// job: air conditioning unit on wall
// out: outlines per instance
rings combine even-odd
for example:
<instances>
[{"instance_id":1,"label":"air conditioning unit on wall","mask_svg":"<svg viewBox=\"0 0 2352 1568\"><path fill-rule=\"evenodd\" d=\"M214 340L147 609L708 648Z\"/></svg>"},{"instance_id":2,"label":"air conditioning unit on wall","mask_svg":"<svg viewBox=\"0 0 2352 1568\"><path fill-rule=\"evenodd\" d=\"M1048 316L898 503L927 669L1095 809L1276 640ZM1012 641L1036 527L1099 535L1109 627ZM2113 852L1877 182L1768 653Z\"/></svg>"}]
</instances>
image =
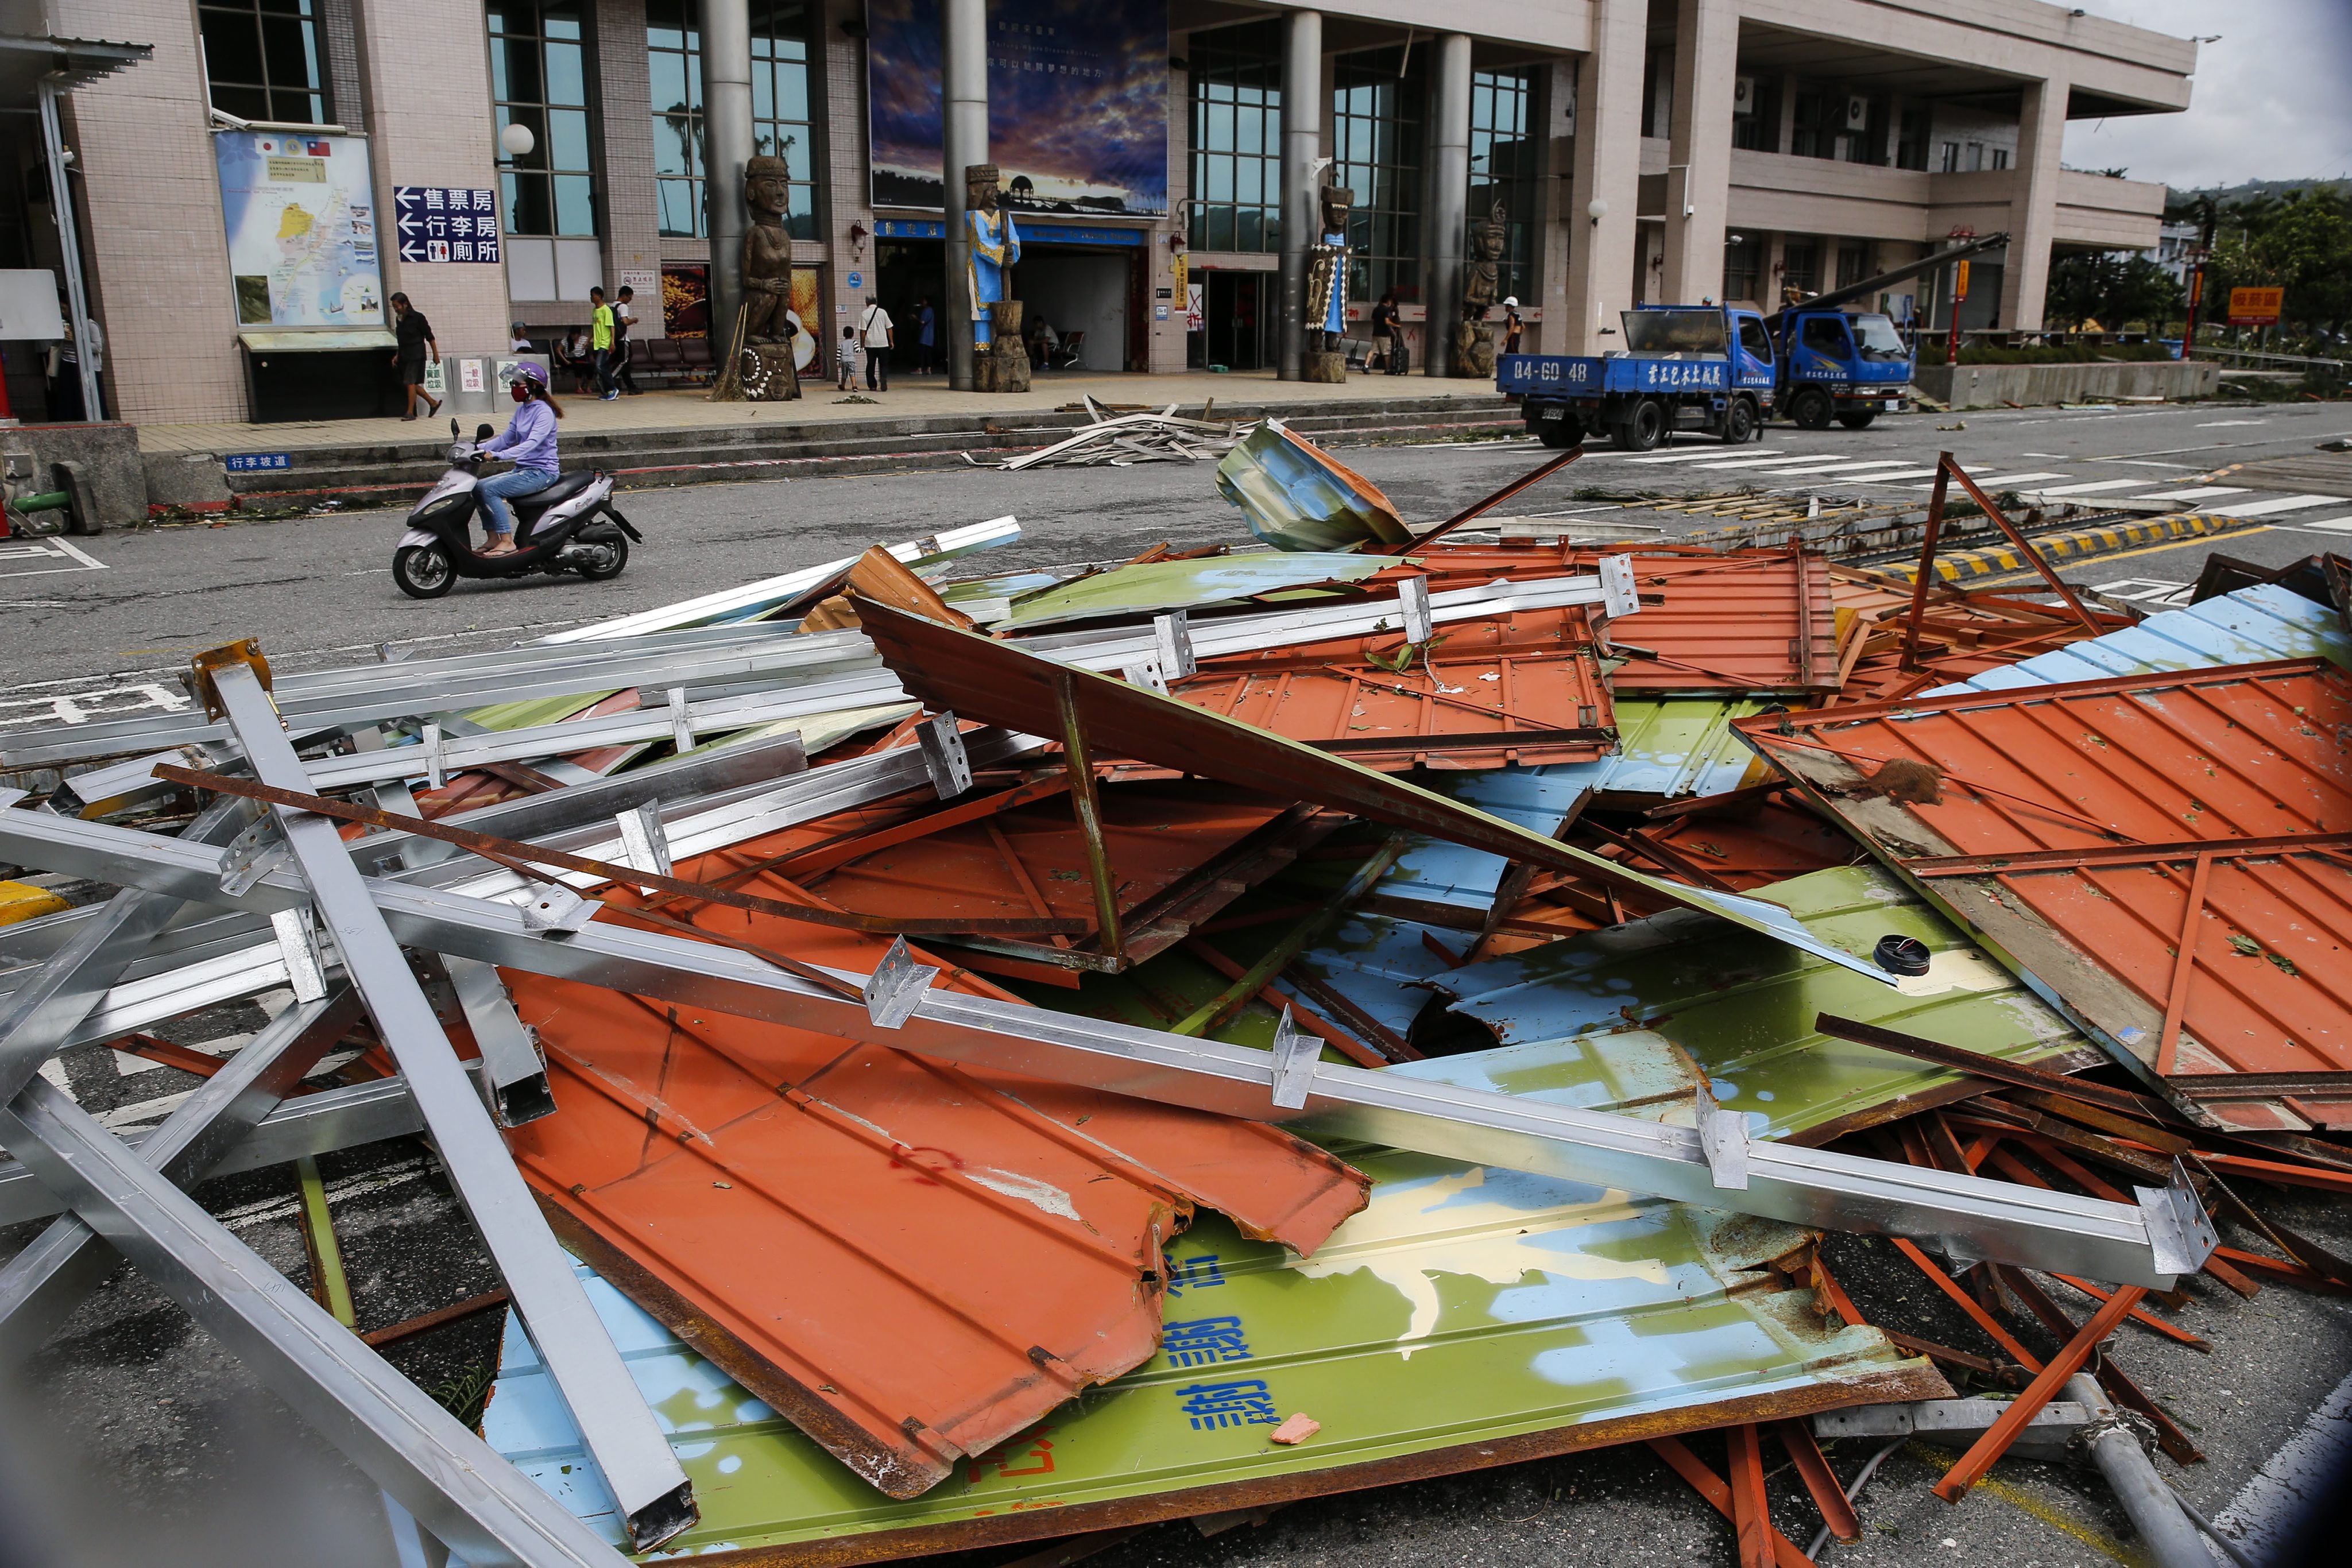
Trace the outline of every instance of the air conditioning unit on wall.
<instances>
[{"instance_id":1,"label":"air conditioning unit on wall","mask_svg":"<svg viewBox=\"0 0 2352 1568\"><path fill-rule=\"evenodd\" d=\"M1845 129L1850 131L1861 131L1868 129L1870 103L1867 98L1860 95L1849 96L1845 118Z\"/></svg>"},{"instance_id":2,"label":"air conditioning unit on wall","mask_svg":"<svg viewBox=\"0 0 2352 1568\"><path fill-rule=\"evenodd\" d=\"M1751 75L1740 75L1736 78L1734 111L1738 115L1756 113L1757 89L1757 78Z\"/></svg>"}]
</instances>

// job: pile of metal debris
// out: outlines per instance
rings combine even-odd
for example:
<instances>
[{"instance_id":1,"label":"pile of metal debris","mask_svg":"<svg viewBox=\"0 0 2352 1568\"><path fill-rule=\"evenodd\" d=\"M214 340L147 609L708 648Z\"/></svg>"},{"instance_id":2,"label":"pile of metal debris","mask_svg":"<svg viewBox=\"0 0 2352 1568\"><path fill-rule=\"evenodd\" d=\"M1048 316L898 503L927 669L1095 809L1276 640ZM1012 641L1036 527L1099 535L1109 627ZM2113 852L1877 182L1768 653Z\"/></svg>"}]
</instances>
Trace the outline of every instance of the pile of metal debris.
<instances>
[{"instance_id":1,"label":"pile of metal debris","mask_svg":"<svg viewBox=\"0 0 2352 1568\"><path fill-rule=\"evenodd\" d=\"M966 461L976 466L1017 470L1043 466L1126 466L1143 462L1197 461L1220 458L1241 438L1244 430L1230 420L1216 423L1204 417L1199 420L1178 417L1174 402L1158 412L1109 410L1087 395L1083 410L1096 421L1068 436L1041 448L990 464L965 453Z\"/></svg>"},{"instance_id":2,"label":"pile of metal debris","mask_svg":"<svg viewBox=\"0 0 2352 1568\"><path fill-rule=\"evenodd\" d=\"M2352 1194L2352 766L2333 739L2352 718L2342 563L2322 560L2135 623L2050 583L2059 602L1877 580L1805 553L1475 537L1468 526L1574 453L1432 529L1410 528L1373 486L1272 423L1229 453L1219 479L1271 552L1156 550L1128 563L960 578L961 554L1018 534L1009 518L496 653L276 677L251 643L197 658L187 706L11 735L0 862L90 879L112 896L0 928L0 1221L58 1217L0 1272L0 1343L36 1345L125 1257L385 1490L389 1529L433 1535L467 1563L613 1563L622 1552L833 1563L1134 1527L1602 1446L1643 1441L1726 1517L1745 1568L1805 1560L1765 1510L1765 1446L1784 1447L1832 1538L1858 1538L1853 1492L1816 1439L1923 1433L1963 1451L1937 1490L1955 1500L2009 1448L2081 1434L2164 1568L2206 1559L2118 1407L2183 1462L2194 1443L2103 1346L2121 1329L2184 1337L2158 1311L2200 1276L2232 1291L2352 1288L2352 1266L2265 1214L2271 1186ZM322 1202L308 1291L275 1271L185 1192L208 1176L424 1134L505 1282L418 1321L357 1333ZM478 1434L399 1376L371 1345L508 1309L503 1370ZM118 1136L38 1070L88 1042L166 1055L191 1090L157 1125ZM1865 1319L1822 1260L1824 1229L1880 1235L1967 1319L1967 1343ZM198 1007L290 991L269 1028L222 1056L163 1045L152 1032ZM1686 1437L1720 1432L1721 1470Z\"/></svg>"}]
</instances>

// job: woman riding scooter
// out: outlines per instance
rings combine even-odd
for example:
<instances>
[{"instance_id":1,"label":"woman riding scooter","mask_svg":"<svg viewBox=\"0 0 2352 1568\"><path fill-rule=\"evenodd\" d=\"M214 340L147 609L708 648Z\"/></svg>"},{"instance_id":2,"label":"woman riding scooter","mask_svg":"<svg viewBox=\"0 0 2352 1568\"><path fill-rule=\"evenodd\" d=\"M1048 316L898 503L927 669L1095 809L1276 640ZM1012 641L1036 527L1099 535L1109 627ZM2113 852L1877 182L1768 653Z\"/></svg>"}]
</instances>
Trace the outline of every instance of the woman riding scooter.
<instances>
[{"instance_id":1,"label":"woman riding scooter","mask_svg":"<svg viewBox=\"0 0 2352 1568\"><path fill-rule=\"evenodd\" d=\"M477 553L491 557L516 553L513 539L515 519L505 499L537 493L558 479L557 422L564 416L562 408L551 394L545 372L532 361L520 361L509 369L507 381L514 402L520 405L504 433L480 446L484 455L505 457L515 465L513 471L479 481L475 487L488 534L488 543Z\"/></svg>"}]
</instances>

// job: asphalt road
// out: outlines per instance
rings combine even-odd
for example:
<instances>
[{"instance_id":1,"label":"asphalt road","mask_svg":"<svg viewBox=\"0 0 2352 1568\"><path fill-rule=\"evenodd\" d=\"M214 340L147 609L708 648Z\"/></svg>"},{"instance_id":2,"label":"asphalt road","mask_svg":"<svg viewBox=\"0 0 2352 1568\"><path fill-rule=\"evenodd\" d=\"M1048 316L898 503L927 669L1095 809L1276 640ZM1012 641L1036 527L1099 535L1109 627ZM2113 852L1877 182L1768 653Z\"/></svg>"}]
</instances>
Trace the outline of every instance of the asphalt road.
<instances>
[{"instance_id":1,"label":"asphalt road","mask_svg":"<svg viewBox=\"0 0 2352 1568\"><path fill-rule=\"evenodd\" d=\"M968 559L973 575L1027 565L1121 559L1164 538L1182 546L1248 539L1238 512L1218 495L1209 466L1169 464L1112 469L916 471L626 493L622 505L646 537L620 580L593 585L571 577L462 583L440 601L410 601L392 583L388 563L402 524L397 511L334 513L289 521L170 527L74 541L100 570L59 556L0 559L0 622L14 656L0 689L0 729L50 719L52 697L178 673L194 651L248 635L288 669L370 660L383 642L434 651L503 645L578 622L635 612L950 527L1011 515L1023 525L1019 541ZM1949 448L1977 475L2046 474L2049 486L2114 480L2186 481L2232 463L2301 454L2352 424L2341 411L2315 405L2207 406L2106 411L2034 410L1884 418L1869 430L1804 433L1776 425L1762 442L1730 450L1706 444L1675 448L1732 459L1788 455L1932 465L1937 451ZM1513 514L1609 512L1589 497L1595 488L1696 491L1735 487L1925 503L1923 482L1873 486L1836 474L1772 476L1686 461L1653 465L1598 447L1582 461L1508 504ZM1475 444L1346 447L1347 461L1386 489L1408 521L1435 520L1487 494L1549 455L1530 440ZM2299 525L2352 515L2352 499L2228 541L2229 553L2283 563L2352 536ZM2085 564L2077 574L2094 584L2136 578L2189 583L2205 551L2196 545L2149 558L2118 557ZM1643 511L1616 515L1666 537L1717 521Z\"/></svg>"},{"instance_id":2,"label":"asphalt road","mask_svg":"<svg viewBox=\"0 0 2352 1568\"><path fill-rule=\"evenodd\" d=\"M248 634L292 668L370 657L378 641L435 648L499 644L581 621L639 610L895 539L1010 513L1024 525L1021 542L974 559L975 569L1126 556L1161 538L1186 545L1244 537L1205 468L1155 465L1119 471L921 473L643 492L625 503L649 539L621 581L467 585L436 604L404 601L385 570L398 517L378 513L106 536L87 543L102 570L0 572L15 687L0 692L0 725L47 716L52 698L176 671L193 650ZM55 1529L69 1543L28 1558L47 1563L391 1562L371 1521L373 1490L152 1287L122 1270L30 1365L23 1395L0 1394L0 1516ZM1105 1567L1735 1563L1729 1529L1639 1446L1304 1502L1210 1537L1187 1522L1151 1527L1092 1559ZM2158 1465L2208 1515L2219 1512L2352 1370L2352 1301L2274 1288L2242 1301L2199 1280L2179 1321L2210 1342L2204 1354L2126 1325L2116 1353L2205 1448L2202 1465ZM1753 451L1927 461L1947 446L1979 473L2058 472L2051 485L2147 474L2184 482L2234 462L2303 453L2345 426L2334 409L2207 408L1984 414L1902 417L1863 433L1775 431ZM1828 1549L1823 1563L1874 1568L1946 1560L2021 1568L2090 1568L2144 1560L2095 1473L2011 1460L1957 1508L1930 1496L1940 1454L1923 1445L1891 1458L1861 1503L1865 1540ZM430 1158L404 1141L322 1161L363 1324L387 1323L488 1287L488 1263ZM1523 472L1544 454L1517 443L1351 449L1347 459L1390 492L1409 519L1434 519ZM1839 1275L1874 1319L1980 1353L1991 1348L1882 1245L1839 1236L1829 1243ZM298 1282L308 1274L288 1171L210 1184L198 1196ZM458 1405L478 1391L496 1354L496 1313L400 1346L393 1359L427 1389ZM1728 476L1599 453L1511 506L1517 514L1580 508L1580 488L1721 486ZM100 1113L192 1087L169 1067L122 1073L123 1061L97 1046L62 1059L78 1098ZM2102 558L2074 570L2081 580L2159 597L2194 580L2202 544ZM2282 526L2228 537L2228 553L2284 563L2342 538L2332 530ZM2352 1247L2352 1210L2293 1196L2272 1205L2275 1218L2342 1251ZM1801 1545L1817 1523L1778 1449L1767 1450L1778 1524ZM259 1015L243 1004L183 1021L165 1033L190 1043L257 1028ZM1897 496L1830 476L1788 478L1795 494ZM1025 1548L963 1555L958 1568L1021 1559ZM1831 1458L1850 1478L1868 1448L1846 1443ZM0 1260L37 1232L0 1229ZM1720 1445L1702 1436L1694 1446L1719 1465ZM1671 529L1710 525L1646 513Z\"/></svg>"}]
</instances>

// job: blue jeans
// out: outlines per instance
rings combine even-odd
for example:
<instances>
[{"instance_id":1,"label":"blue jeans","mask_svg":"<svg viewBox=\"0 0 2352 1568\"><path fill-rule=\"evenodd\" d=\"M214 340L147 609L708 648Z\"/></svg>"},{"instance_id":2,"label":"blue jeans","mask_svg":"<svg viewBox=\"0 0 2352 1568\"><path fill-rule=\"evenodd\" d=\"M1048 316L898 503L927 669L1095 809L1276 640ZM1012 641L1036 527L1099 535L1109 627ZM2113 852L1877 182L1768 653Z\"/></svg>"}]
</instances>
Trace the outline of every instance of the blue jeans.
<instances>
[{"instance_id":1,"label":"blue jeans","mask_svg":"<svg viewBox=\"0 0 2352 1568\"><path fill-rule=\"evenodd\" d=\"M512 513L504 502L506 497L531 495L552 485L558 476L555 472L527 468L520 468L478 481L475 491L493 541L512 534L516 525Z\"/></svg>"}]
</instances>

